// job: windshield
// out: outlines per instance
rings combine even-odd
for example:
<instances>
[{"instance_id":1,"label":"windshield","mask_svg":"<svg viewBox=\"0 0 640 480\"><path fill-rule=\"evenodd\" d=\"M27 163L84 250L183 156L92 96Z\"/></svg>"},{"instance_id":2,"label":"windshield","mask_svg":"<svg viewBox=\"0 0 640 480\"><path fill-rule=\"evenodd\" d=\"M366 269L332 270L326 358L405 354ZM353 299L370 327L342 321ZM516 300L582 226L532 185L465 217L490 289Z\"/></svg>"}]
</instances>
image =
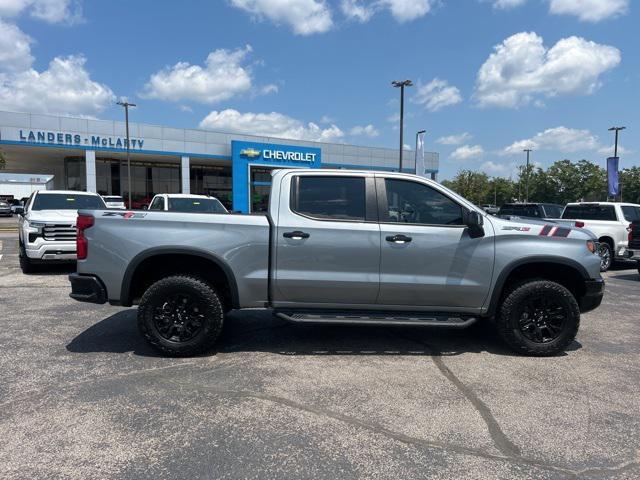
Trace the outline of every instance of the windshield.
<instances>
[{"instance_id":1,"label":"windshield","mask_svg":"<svg viewBox=\"0 0 640 480\"><path fill-rule=\"evenodd\" d=\"M103 197L105 202L116 203L123 203L123 198L119 196L105 196L107 197Z\"/></svg>"},{"instance_id":2,"label":"windshield","mask_svg":"<svg viewBox=\"0 0 640 480\"><path fill-rule=\"evenodd\" d=\"M616 213L613 205L599 205L595 204L593 205L568 205L565 209L561 218L565 219L594 220L605 221L617 221Z\"/></svg>"},{"instance_id":3,"label":"windshield","mask_svg":"<svg viewBox=\"0 0 640 480\"><path fill-rule=\"evenodd\" d=\"M170 211L174 211L192 213L228 213L228 212L218 199L208 198L169 198L168 209Z\"/></svg>"},{"instance_id":4,"label":"windshield","mask_svg":"<svg viewBox=\"0 0 640 480\"><path fill-rule=\"evenodd\" d=\"M541 218L542 216L541 212L537 205L517 204L513 204L511 205L503 205L500 209L498 213L500 215L511 215L515 216L528 217Z\"/></svg>"},{"instance_id":5,"label":"windshield","mask_svg":"<svg viewBox=\"0 0 640 480\"><path fill-rule=\"evenodd\" d=\"M106 206L100 197L95 195L77 194L47 194L37 194L31 210L67 210L90 209L104 209Z\"/></svg>"}]
</instances>

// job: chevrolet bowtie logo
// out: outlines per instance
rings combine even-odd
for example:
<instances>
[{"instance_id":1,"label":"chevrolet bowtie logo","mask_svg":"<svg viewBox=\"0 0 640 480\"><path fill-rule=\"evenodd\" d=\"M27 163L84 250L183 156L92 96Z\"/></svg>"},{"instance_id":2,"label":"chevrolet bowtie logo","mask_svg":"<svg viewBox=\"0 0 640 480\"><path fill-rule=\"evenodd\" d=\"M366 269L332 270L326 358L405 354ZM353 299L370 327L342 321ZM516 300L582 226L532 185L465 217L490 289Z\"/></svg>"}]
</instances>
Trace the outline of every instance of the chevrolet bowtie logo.
<instances>
[{"instance_id":1,"label":"chevrolet bowtie logo","mask_svg":"<svg viewBox=\"0 0 640 480\"><path fill-rule=\"evenodd\" d=\"M260 156L262 151L251 148L247 148L240 151L240 155L243 156L250 158L255 158Z\"/></svg>"}]
</instances>

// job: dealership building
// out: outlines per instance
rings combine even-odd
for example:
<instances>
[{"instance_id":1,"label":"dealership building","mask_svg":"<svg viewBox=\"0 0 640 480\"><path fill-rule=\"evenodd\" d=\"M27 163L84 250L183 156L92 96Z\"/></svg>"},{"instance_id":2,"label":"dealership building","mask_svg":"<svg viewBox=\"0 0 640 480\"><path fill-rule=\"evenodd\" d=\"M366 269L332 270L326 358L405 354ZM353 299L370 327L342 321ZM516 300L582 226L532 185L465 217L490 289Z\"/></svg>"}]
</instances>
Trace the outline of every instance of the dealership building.
<instances>
[{"instance_id":1,"label":"dealership building","mask_svg":"<svg viewBox=\"0 0 640 480\"><path fill-rule=\"evenodd\" d=\"M393 149L285 139L135 123L130 123L130 144L132 204L135 209L147 204L156 193L190 193L216 196L231 209L246 212L259 212L266 208L272 170L285 167L362 169L386 171L398 171L398 149ZM126 131L124 122L0 111L0 150L5 161L5 169L0 171L0 195L8 193L1 190L10 184L1 181L3 175L27 174L31 178L50 178L46 188L93 191L105 195L128 196L128 171L126 157ZM405 151L403 155L403 171L436 178L440 161L437 153L425 152L425 172L415 172L415 151Z\"/></svg>"}]
</instances>

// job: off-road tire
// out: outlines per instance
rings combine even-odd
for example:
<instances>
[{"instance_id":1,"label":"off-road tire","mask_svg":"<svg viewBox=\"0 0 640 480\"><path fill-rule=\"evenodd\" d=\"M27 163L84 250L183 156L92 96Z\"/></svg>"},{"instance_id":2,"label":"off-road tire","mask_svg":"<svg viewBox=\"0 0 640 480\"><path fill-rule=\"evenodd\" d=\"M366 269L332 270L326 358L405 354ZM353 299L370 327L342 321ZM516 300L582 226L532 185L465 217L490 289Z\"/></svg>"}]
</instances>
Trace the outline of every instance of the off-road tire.
<instances>
[{"instance_id":1,"label":"off-road tire","mask_svg":"<svg viewBox=\"0 0 640 480\"><path fill-rule=\"evenodd\" d=\"M24 246L20 245L19 248L19 264L23 274L30 274L35 272L36 268L27 255L25 251Z\"/></svg>"},{"instance_id":2,"label":"off-road tire","mask_svg":"<svg viewBox=\"0 0 640 480\"><path fill-rule=\"evenodd\" d=\"M563 286L555 282L546 280L532 280L516 286L506 294L499 308L498 314L495 319L495 325L499 334L511 349L521 354L532 356L551 356L564 352L576 337L580 322L580 312L578 304L572 293ZM562 329L556 338L547 343L539 343L532 341L524 335L519 326L520 319L519 314L524 304L530 297L536 295L543 295L562 305L566 313L565 319Z\"/></svg>"},{"instance_id":3,"label":"off-road tire","mask_svg":"<svg viewBox=\"0 0 640 480\"><path fill-rule=\"evenodd\" d=\"M159 280L150 286L143 295L138 308L137 320L139 330L144 339L155 349L165 355L170 356L184 357L198 355L211 349L222 330L224 318L224 308L220 297L214 288L202 279L186 275L176 275ZM165 303L165 300L176 293L182 293L190 295L197 299L202 308L204 316L202 327L194 337L184 342L179 342L168 340L161 335L154 321L154 312Z\"/></svg>"},{"instance_id":4,"label":"off-road tire","mask_svg":"<svg viewBox=\"0 0 640 480\"><path fill-rule=\"evenodd\" d=\"M610 245L606 242L600 242L598 254L601 258L601 262L600 269L601 272L605 272L609 270L613 264L614 259L613 256L613 251ZM608 261L603 261L602 257L604 252L608 257Z\"/></svg>"}]
</instances>

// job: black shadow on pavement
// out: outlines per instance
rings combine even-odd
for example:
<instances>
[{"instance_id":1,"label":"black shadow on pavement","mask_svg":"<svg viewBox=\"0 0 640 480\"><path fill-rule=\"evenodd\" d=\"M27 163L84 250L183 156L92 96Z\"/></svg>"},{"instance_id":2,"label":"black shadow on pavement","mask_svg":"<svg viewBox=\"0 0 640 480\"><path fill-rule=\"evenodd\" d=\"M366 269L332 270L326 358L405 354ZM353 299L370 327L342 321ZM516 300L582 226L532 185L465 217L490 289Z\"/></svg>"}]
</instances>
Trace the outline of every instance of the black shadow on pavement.
<instances>
[{"instance_id":1,"label":"black shadow on pavement","mask_svg":"<svg viewBox=\"0 0 640 480\"><path fill-rule=\"evenodd\" d=\"M505 356L518 356L503 344L490 324L482 321L464 330L452 330L422 327L399 327L323 325L303 325L288 323L266 312L233 312L227 318L223 332L216 345L209 354L244 352L266 352L292 356L305 355L433 355L450 356L473 352L484 352ZM121 353L130 352L142 356L159 356L142 338L137 330L135 309L129 309L117 313L93 325L72 340L66 347L68 351L78 353L101 352ZM567 350L571 352L583 347L578 341L574 341Z\"/></svg>"}]
</instances>

